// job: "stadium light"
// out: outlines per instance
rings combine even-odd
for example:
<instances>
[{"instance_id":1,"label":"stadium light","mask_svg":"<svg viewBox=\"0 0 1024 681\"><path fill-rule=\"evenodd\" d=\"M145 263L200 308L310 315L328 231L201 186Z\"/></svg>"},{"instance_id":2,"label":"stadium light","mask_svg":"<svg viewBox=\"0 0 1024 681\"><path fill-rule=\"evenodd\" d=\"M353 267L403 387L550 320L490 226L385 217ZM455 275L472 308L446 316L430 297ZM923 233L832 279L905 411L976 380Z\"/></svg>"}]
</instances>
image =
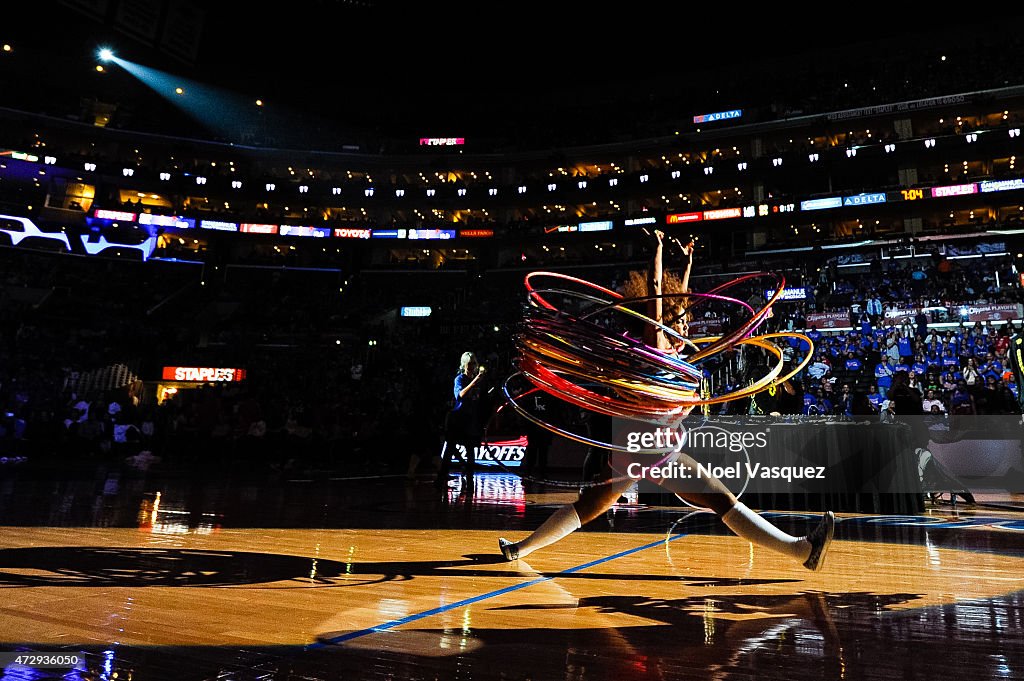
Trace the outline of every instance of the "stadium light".
<instances>
[{"instance_id":1,"label":"stadium light","mask_svg":"<svg viewBox=\"0 0 1024 681\"><path fill-rule=\"evenodd\" d=\"M101 48L98 52L98 56L100 60L106 62L111 61L114 57L114 53L108 48Z\"/></svg>"}]
</instances>

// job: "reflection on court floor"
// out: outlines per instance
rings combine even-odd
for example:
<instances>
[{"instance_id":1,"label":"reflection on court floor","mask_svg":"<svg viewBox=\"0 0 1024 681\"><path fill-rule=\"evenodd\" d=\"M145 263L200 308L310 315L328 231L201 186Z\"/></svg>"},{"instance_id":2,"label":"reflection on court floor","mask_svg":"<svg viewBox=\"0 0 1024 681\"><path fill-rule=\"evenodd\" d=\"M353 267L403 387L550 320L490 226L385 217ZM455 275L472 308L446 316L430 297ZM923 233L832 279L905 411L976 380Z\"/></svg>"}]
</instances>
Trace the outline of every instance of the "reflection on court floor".
<instances>
[{"instance_id":1,"label":"reflection on court floor","mask_svg":"<svg viewBox=\"0 0 1024 681\"><path fill-rule=\"evenodd\" d=\"M826 568L813 574L731 535L713 514L689 509L625 508L522 561L504 563L497 550L498 535L519 536L565 500L566 490L533 490L516 476L480 475L471 499L459 498L455 479L452 493L440 499L431 486L391 480L372 490L354 485L303 488L302 496L326 509L321 527L233 526L238 512L229 495L191 497L174 487L136 499L133 524L120 527L48 524L8 527L0 536L0 650L82 650L89 666L72 678L212 679L216 678L411 679L429 678L520 679L851 678L922 678L948 671L949 654L980 678L1013 677L1024 654L1024 553L1020 547L1021 514L999 511L901 516L842 515ZM807 530L818 514L777 512L772 521L795 532ZM11 667L0 679L49 678ZM263 496L270 507L293 496L287 491ZM422 523L403 522L417 508ZM351 527L334 527L347 512Z\"/></svg>"}]
</instances>

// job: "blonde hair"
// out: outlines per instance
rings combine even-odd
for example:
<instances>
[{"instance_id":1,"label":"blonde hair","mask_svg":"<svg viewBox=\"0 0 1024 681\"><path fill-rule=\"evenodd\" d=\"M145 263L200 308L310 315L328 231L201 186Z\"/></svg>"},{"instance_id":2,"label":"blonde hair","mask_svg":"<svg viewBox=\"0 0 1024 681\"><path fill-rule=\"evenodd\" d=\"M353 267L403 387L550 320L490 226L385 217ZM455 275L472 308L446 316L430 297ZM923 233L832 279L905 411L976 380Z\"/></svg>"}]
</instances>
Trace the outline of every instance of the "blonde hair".
<instances>
[{"instance_id":1,"label":"blonde hair","mask_svg":"<svg viewBox=\"0 0 1024 681\"><path fill-rule=\"evenodd\" d=\"M467 351L462 354L460 361L460 372L465 373L470 362L477 362L476 358L474 353Z\"/></svg>"}]
</instances>

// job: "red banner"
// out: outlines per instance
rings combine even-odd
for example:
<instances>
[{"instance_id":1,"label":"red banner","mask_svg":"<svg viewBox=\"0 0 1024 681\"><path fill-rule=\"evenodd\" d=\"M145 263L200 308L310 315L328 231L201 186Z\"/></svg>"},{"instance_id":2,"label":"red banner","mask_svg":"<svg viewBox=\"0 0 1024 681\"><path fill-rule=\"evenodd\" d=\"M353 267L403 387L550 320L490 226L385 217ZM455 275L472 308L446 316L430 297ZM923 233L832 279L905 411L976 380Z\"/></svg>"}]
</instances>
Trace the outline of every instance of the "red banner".
<instances>
[{"instance_id":1,"label":"red banner","mask_svg":"<svg viewBox=\"0 0 1024 681\"><path fill-rule=\"evenodd\" d=\"M825 329L842 328L851 326L849 312L828 312L826 313L810 313L806 315L806 325L808 329L813 326L820 330Z\"/></svg>"},{"instance_id":2,"label":"red banner","mask_svg":"<svg viewBox=\"0 0 1024 681\"><path fill-rule=\"evenodd\" d=\"M719 318L698 318L688 323L688 327L690 335L719 335L722 331L722 320Z\"/></svg>"},{"instance_id":3,"label":"red banner","mask_svg":"<svg viewBox=\"0 0 1024 681\"><path fill-rule=\"evenodd\" d=\"M666 220L667 224L676 224L699 221L703 219L702 213L696 212L689 212L691 213L671 214L666 216Z\"/></svg>"},{"instance_id":4,"label":"red banner","mask_svg":"<svg viewBox=\"0 0 1024 681\"><path fill-rule=\"evenodd\" d=\"M897 324L901 323L905 320L913 321L914 317L918 314L920 308L893 308L885 310L884 315L886 320Z\"/></svg>"},{"instance_id":5,"label":"red banner","mask_svg":"<svg viewBox=\"0 0 1024 681\"><path fill-rule=\"evenodd\" d=\"M967 307L968 315L968 320L972 322L979 321L993 321L1019 319L1024 318L1024 308L1019 304L994 304L972 305Z\"/></svg>"}]
</instances>

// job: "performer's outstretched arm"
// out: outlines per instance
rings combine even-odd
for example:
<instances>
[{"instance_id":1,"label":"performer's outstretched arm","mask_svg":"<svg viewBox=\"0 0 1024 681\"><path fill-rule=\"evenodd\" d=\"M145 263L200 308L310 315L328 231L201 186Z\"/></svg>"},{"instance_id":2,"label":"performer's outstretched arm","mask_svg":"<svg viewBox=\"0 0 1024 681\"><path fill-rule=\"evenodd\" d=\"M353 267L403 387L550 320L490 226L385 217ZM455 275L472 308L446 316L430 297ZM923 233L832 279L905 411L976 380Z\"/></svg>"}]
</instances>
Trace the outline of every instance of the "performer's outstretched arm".
<instances>
[{"instance_id":1,"label":"performer's outstretched arm","mask_svg":"<svg viewBox=\"0 0 1024 681\"><path fill-rule=\"evenodd\" d=\"M663 292L663 232L659 230L654 230L653 234L655 242L655 247L647 275L647 296L660 296L647 301L647 316L659 323L663 323L663 302L660 297ZM647 345L660 348L665 341L663 332L651 325L646 325L644 332L644 341Z\"/></svg>"}]
</instances>

